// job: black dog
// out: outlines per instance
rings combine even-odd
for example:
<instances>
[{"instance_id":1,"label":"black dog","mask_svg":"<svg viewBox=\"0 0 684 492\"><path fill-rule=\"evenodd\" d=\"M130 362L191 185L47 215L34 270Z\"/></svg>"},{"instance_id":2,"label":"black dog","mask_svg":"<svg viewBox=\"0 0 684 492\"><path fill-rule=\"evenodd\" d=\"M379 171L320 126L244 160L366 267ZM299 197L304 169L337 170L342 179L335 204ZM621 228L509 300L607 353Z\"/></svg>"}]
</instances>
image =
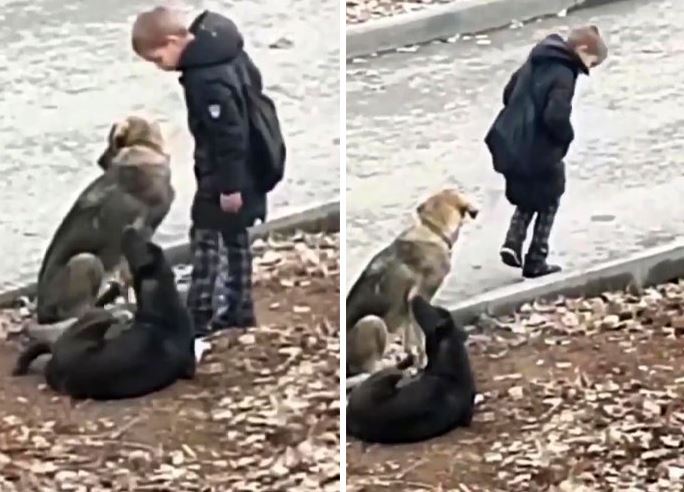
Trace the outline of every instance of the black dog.
<instances>
[{"instance_id":1,"label":"black dog","mask_svg":"<svg viewBox=\"0 0 684 492\"><path fill-rule=\"evenodd\" d=\"M25 374L33 360L45 352L53 355L44 370L48 385L56 391L79 399L88 398L100 400L138 397L161 389L181 378L191 379L195 374L194 331L190 316L179 297L173 271L159 246L147 240L134 227L127 227L122 234L122 250L132 274L137 307L133 320L122 324L109 311L95 307L82 316L60 336L54 344L38 343L31 345L19 358L14 371L15 375ZM105 337L107 331L119 333L113 338Z\"/></svg>"},{"instance_id":2,"label":"black dog","mask_svg":"<svg viewBox=\"0 0 684 492\"><path fill-rule=\"evenodd\" d=\"M439 436L459 426L470 426L473 414L476 389L465 344L467 335L463 329L456 326L449 312L445 309L433 306L420 296L410 302L416 320L425 333L428 362L424 370L407 382L398 383L405 377L401 368L389 368L372 375L350 393L347 409L347 428L350 435L364 441L387 444L418 442Z\"/></svg>"}]
</instances>

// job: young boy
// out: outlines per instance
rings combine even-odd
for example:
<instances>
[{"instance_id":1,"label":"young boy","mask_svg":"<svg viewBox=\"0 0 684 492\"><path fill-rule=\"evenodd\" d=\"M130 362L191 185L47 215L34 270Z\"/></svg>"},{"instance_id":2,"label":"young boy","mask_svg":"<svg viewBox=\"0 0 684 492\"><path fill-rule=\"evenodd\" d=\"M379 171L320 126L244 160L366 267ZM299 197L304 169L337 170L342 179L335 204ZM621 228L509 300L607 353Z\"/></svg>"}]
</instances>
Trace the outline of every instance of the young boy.
<instances>
[{"instance_id":1,"label":"young boy","mask_svg":"<svg viewBox=\"0 0 684 492\"><path fill-rule=\"evenodd\" d=\"M495 170L505 176L507 198L516 208L500 256L505 265L522 269L524 278L534 278L560 271L562 267L547 263L549 237L560 199L565 190L565 168L563 160L574 137L574 131L570 119L576 80L579 73L589 74L589 70L601 64L607 58L607 48L596 26L588 26L573 29L565 40L558 34L551 34L534 47L525 63L512 75L503 92L503 107L484 140L492 155ZM523 264L522 251L528 228L536 213L536 218L532 240Z\"/></svg>"},{"instance_id":2,"label":"young boy","mask_svg":"<svg viewBox=\"0 0 684 492\"><path fill-rule=\"evenodd\" d=\"M258 191L251 161L249 130L244 87L250 85L261 92L262 86L260 72L243 49L243 38L232 20L206 10L187 27L178 12L162 7L158 7L137 16L132 31L132 46L137 55L166 71L179 71L187 106L189 127L195 141L194 157L197 188L191 211L192 224L190 232L192 263L192 275L188 298L188 307L193 317L197 335L202 336L213 330L236 327L245 328L256 324L252 296L252 259L247 230L257 219L266 220L266 194Z\"/></svg>"}]
</instances>

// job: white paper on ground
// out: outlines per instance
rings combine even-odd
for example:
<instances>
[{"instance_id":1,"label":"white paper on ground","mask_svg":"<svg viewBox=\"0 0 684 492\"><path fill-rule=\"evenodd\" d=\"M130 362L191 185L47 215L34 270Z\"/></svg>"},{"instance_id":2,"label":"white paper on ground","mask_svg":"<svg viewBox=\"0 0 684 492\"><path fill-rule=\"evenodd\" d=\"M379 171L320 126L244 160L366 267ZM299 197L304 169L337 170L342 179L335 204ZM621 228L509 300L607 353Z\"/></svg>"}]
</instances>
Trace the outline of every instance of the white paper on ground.
<instances>
[{"instance_id":1,"label":"white paper on ground","mask_svg":"<svg viewBox=\"0 0 684 492\"><path fill-rule=\"evenodd\" d=\"M203 339L196 339L195 341L194 348L196 360L198 362L200 362L203 354L211 348L211 344Z\"/></svg>"}]
</instances>

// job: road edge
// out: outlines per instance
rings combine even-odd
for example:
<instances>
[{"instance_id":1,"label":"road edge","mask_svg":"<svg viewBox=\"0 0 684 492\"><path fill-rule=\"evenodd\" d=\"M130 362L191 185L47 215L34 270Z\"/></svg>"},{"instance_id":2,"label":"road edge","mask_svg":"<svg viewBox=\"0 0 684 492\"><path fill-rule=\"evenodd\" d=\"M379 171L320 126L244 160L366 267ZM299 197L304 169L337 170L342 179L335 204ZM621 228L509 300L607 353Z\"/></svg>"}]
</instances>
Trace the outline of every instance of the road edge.
<instances>
[{"instance_id":1,"label":"road edge","mask_svg":"<svg viewBox=\"0 0 684 492\"><path fill-rule=\"evenodd\" d=\"M536 19L555 15L564 10L573 11L626 0L467 0L432 6L419 11L396 15L349 26L346 30L346 60L392 50L405 46L425 43L437 39L445 39L457 34L470 34L498 29L509 25L514 20L525 22Z\"/></svg>"},{"instance_id":2,"label":"road edge","mask_svg":"<svg viewBox=\"0 0 684 492\"><path fill-rule=\"evenodd\" d=\"M339 232L340 226L340 200L329 202L303 210L303 211L283 216L253 227L249 229L250 240L253 241L273 234L286 235L299 231L311 233L326 232ZM18 298L25 296L32 296L36 289L36 282L16 287L0 292L0 308L6 308L15 303ZM164 248L165 254L172 265L188 263L190 254L188 242L182 242L177 244L169 245Z\"/></svg>"},{"instance_id":3,"label":"road edge","mask_svg":"<svg viewBox=\"0 0 684 492\"><path fill-rule=\"evenodd\" d=\"M590 297L599 295L604 292L629 289L639 291L647 287L684 277L684 239L671 242L664 245L647 249L626 257L597 264L586 268L533 280L528 280L520 284L499 288L471 298L449 309L457 323L465 325L475 324L484 315L495 317L512 313L524 304L537 300L550 300L560 297Z\"/></svg>"}]
</instances>

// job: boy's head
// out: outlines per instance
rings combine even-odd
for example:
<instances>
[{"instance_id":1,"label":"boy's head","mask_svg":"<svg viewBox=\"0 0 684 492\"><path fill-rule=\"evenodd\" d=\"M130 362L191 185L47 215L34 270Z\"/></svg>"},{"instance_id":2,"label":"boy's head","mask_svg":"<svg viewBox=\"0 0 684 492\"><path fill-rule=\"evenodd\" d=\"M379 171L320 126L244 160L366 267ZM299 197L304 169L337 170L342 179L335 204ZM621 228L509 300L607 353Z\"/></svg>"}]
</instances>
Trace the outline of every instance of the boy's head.
<instances>
[{"instance_id":1,"label":"boy's head","mask_svg":"<svg viewBox=\"0 0 684 492\"><path fill-rule=\"evenodd\" d=\"M607 47L596 26L593 25L576 28L570 31L567 40L568 45L576 52L586 67L590 69L599 65L606 59L608 51Z\"/></svg>"},{"instance_id":2,"label":"boy's head","mask_svg":"<svg viewBox=\"0 0 684 492\"><path fill-rule=\"evenodd\" d=\"M144 59L157 65L160 69L168 71L177 69L182 54L186 46L193 38L185 24L182 16L179 12L160 6L138 15L133 25L132 32L132 46L135 53Z\"/></svg>"}]
</instances>

